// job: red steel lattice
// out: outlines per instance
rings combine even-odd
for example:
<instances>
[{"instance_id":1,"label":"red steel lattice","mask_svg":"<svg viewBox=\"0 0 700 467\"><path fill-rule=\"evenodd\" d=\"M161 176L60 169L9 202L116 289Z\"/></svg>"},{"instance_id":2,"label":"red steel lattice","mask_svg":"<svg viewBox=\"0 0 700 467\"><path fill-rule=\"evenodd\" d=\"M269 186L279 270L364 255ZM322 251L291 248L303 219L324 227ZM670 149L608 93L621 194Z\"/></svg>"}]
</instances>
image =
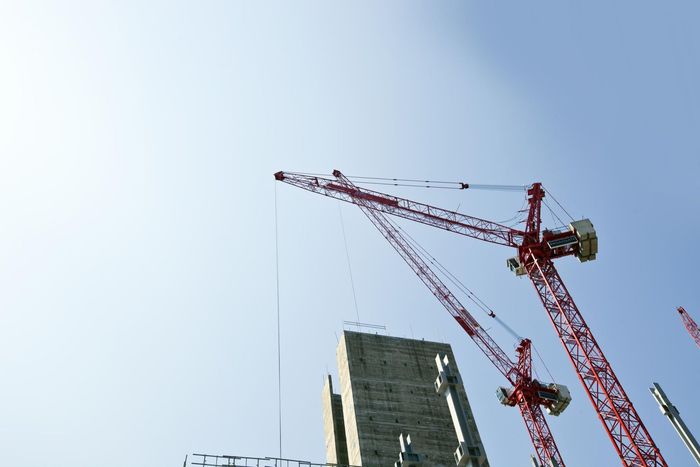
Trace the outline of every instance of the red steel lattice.
<instances>
[{"instance_id":1,"label":"red steel lattice","mask_svg":"<svg viewBox=\"0 0 700 467\"><path fill-rule=\"evenodd\" d=\"M566 467L545 418L540 404L548 404L552 402L543 400L539 397L538 390L545 389L531 379L530 340L524 340L518 350L520 359L515 365L445 284L441 280L382 212L372 209L370 202L375 200L359 196L356 203L364 213L434 295L472 339L480 349L513 386L517 403L541 465L550 465L553 458L559 467ZM355 186L348 179L338 173L338 178L344 188L342 192L353 195Z\"/></svg>"},{"instance_id":2,"label":"red steel lattice","mask_svg":"<svg viewBox=\"0 0 700 467\"><path fill-rule=\"evenodd\" d=\"M627 466L663 466L667 465L579 311L554 266L552 258L576 254L575 248L551 250L540 234L541 224L541 204L546 194L541 184L534 183L528 191L529 212L525 232L478 218L355 186L337 170L332 173L341 183L321 177L281 172L274 175L276 179L310 191L358 205L365 213L372 212L389 214L488 242L516 248L523 264L588 395L623 464ZM433 292L443 302L440 289ZM459 322L469 334L468 326Z\"/></svg>"},{"instance_id":3,"label":"red steel lattice","mask_svg":"<svg viewBox=\"0 0 700 467\"><path fill-rule=\"evenodd\" d=\"M681 316L684 325L696 344L700 347L700 329L697 324L693 319L686 311L683 307L678 307L678 311Z\"/></svg>"}]
</instances>

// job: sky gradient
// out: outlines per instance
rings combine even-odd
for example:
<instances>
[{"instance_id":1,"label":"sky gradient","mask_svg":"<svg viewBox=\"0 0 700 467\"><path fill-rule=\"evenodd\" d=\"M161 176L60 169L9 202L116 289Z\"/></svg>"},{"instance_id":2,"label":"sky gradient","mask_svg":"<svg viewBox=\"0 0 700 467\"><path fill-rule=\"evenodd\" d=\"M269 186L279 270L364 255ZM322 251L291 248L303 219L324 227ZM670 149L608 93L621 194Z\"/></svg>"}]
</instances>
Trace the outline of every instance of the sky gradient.
<instances>
[{"instance_id":1,"label":"sky gradient","mask_svg":"<svg viewBox=\"0 0 700 467\"><path fill-rule=\"evenodd\" d=\"M283 456L319 461L324 459L320 393L325 372L335 373L335 346L344 321L356 319L337 202L272 181L276 170L328 172L335 168L352 175L417 178L503 184L543 182L574 217L590 217L601 239L598 261L582 264L569 257L557 262L558 269L643 420L671 466L691 466L691 458L647 391L652 382L659 382L697 436L700 432L700 355L674 311L681 304L700 322L697 287L700 150L700 9L696 2L588 2L584 5L547 1L504 6L479 2L358 1L240 2L26 2L1 2L0 27L0 284L0 450L3 464L136 466L179 465L187 452L261 456L278 454L277 357L275 282L275 189L278 205L282 371ZM493 394L503 379L354 205L342 208L361 321L388 326L389 334L449 342L453 346L492 466L526 466L532 449L517 411L500 406ZM515 278L504 265L512 251L421 226L400 224L521 334L531 338L557 381L570 387L574 400L565 413L549 422L568 466L620 464L527 278ZM518 193L405 190L393 193L496 221L510 218L524 201ZM506 331L474 312L508 352L515 343Z\"/></svg>"}]
</instances>

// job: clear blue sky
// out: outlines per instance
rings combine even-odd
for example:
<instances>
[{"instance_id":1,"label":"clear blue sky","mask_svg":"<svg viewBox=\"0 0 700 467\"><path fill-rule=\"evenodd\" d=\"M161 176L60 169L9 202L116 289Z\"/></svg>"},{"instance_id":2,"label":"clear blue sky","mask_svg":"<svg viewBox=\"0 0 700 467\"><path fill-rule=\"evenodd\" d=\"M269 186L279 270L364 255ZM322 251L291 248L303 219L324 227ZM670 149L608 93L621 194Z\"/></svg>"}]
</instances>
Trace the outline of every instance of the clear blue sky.
<instances>
[{"instance_id":1,"label":"clear blue sky","mask_svg":"<svg viewBox=\"0 0 700 467\"><path fill-rule=\"evenodd\" d=\"M700 321L698 282L700 107L700 6L691 2L533 2L497 5L486 2L265 2L3 2L0 23L0 439L1 464L137 466L178 465L187 452L277 455L277 407L273 171L326 171L338 168L350 174L521 184L542 181L574 216L591 217L600 235L600 260L582 265L570 258L559 261L559 270L670 466L690 466L692 461L647 391L653 381L660 382L696 433L700 435L700 355L673 309L682 304ZM284 456L314 460L324 459L320 394L323 373L335 370L336 333L355 316L336 202L280 184L277 188L279 208ZM526 466L532 450L517 411L499 406L493 394L502 379L357 209L342 207L362 322L385 324L393 335L448 341L453 345L492 466ZM528 280L515 278L504 266L511 251L416 225L404 226L523 335L531 336L556 379L572 388L574 401L565 414L549 421L569 466L620 465ZM521 205L521 196L503 193L418 191L398 193L495 220L508 219ZM492 334L510 352L513 340L496 326Z\"/></svg>"}]
</instances>

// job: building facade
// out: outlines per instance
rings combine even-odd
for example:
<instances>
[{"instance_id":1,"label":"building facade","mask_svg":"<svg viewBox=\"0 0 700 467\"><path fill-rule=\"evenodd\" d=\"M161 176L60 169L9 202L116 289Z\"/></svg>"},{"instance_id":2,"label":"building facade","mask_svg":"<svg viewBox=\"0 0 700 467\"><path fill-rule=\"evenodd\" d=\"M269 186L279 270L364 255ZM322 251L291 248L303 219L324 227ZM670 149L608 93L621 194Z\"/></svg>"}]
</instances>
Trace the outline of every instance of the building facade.
<instances>
[{"instance_id":1,"label":"building facade","mask_svg":"<svg viewBox=\"0 0 700 467\"><path fill-rule=\"evenodd\" d=\"M345 331L338 345L337 358L339 381L339 394L334 393L331 377L327 377L322 393L325 437L328 463L354 465L368 467L389 467L398 461L402 450L399 441L401 434L405 460L417 456L423 466L443 466L488 467L488 460L464 388L461 383L451 347L447 344L364 333ZM450 405L445 396L436 392L435 382L441 367L435 357L448 359L452 376L452 388L462 414L455 414L453 400ZM455 427L456 423L460 425L464 442L460 443ZM459 447L468 454L464 456L454 456ZM410 448L406 447L406 436L410 436ZM455 416L460 416L460 424L455 421Z\"/></svg>"}]
</instances>

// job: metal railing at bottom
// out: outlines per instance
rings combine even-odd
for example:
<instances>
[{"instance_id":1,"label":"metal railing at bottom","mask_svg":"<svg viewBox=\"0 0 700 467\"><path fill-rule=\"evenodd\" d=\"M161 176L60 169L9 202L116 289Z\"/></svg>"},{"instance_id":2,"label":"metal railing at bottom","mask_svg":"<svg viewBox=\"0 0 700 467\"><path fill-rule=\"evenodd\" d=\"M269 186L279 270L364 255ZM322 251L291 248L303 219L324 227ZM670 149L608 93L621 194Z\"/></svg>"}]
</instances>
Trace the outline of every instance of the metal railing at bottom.
<instances>
[{"instance_id":1,"label":"metal railing at bottom","mask_svg":"<svg viewBox=\"0 0 700 467\"><path fill-rule=\"evenodd\" d=\"M270 457L255 457L224 455L194 454L187 457L183 467L233 467L231 466L240 467L360 467L347 464L315 463L302 460L291 459Z\"/></svg>"}]
</instances>

